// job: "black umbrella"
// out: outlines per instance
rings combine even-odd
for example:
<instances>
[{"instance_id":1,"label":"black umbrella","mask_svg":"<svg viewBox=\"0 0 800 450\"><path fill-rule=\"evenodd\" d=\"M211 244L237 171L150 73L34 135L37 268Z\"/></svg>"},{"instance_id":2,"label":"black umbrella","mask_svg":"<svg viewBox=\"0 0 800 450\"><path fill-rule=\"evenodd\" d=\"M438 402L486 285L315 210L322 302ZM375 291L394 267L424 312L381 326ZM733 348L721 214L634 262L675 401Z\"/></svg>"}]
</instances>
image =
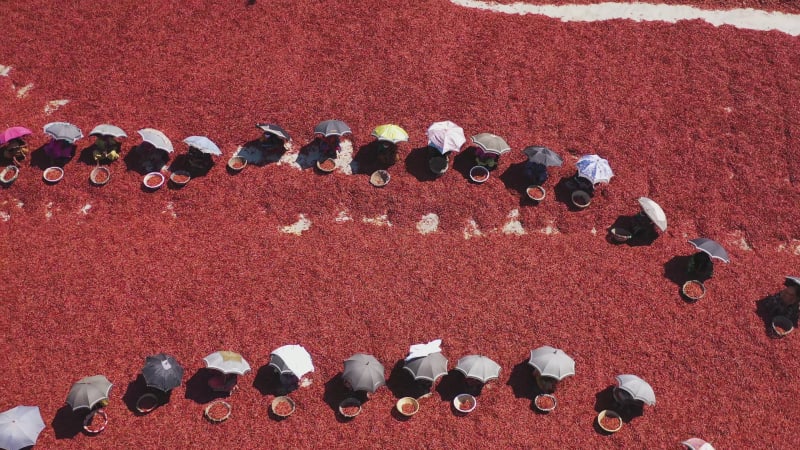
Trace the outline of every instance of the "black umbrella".
<instances>
[{"instance_id":1,"label":"black umbrella","mask_svg":"<svg viewBox=\"0 0 800 450\"><path fill-rule=\"evenodd\" d=\"M528 146L523 151L525 155L527 155L530 162L541 164L547 166L562 166L563 162L562 158L556 153L549 148L536 146Z\"/></svg>"},{"instance_id":2,"label":"black umbrella","mask_svg":"<svg viewBox=\"0 0 800 450\"><path fill-rule=\"evenodd\" d=\"M173 356L162 353L155 355L147 356L145 360L145 364L142 370L142 374L145 380L147 386L157 389L164 392L167 392L181 385L184 369Z\"/></svg>"},{"instance_id":3,"label":"black umbrella","mask_svg":"<svg viewBox=\"0 0 800 450\"><path fill-rule=\"evenodd\" d=\"M260 123L255 126L260 129L265 133L271 134L285 141L291 140L290 135L280 126L276 124L264 123Z\"/></svg>"},{"instance_id":4,"label":"black umbrella","mask_svg":"<svg viewBox=\"0 0 800 450\"><path fill-rule=\"evenodd\" d=\"M687 241L695 246L700 251L706 253L709 257L719 259L726 263L730 263L729 257L725 249L720 244L713 240L706 238L698 238Z\"/></svg>"}]
</instances>

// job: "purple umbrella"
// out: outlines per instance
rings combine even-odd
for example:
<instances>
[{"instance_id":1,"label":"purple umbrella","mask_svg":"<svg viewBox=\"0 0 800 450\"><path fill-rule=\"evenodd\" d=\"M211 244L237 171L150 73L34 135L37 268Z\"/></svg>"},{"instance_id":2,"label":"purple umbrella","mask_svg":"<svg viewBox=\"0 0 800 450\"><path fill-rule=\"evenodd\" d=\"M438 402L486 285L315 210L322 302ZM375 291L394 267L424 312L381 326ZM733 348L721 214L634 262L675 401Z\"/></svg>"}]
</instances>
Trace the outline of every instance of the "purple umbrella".
<instances>
[{"instance_id":1,"label":"purple umbrella","mask_svg":"<svg viewBox=\"0 0 800 450\"><path fill-rule=\"evenodd\" d=\"M32 131L24 127L19 126L15 126L7 129L0 135L0 145L7 143L11 140L32 134Z\"/></svg>"}]
</instances>

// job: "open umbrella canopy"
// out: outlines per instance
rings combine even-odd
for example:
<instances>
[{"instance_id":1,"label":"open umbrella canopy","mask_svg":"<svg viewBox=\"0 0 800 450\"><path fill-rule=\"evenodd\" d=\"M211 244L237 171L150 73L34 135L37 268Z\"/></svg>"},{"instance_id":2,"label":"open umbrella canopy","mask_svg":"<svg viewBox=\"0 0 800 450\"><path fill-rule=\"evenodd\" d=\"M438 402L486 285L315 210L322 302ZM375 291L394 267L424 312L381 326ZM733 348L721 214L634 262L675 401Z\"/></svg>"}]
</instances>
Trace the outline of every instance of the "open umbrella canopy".
<instances>
[{"instance_id":1,"label":"open umbrella canopy","mask_svg":"<svg viewBox=\"0 0 800 450\"><path fill-rule=\"evenodd\" d=\"M120 128L114 125L108 124L102 124L97 126L90 132L89 136L110 136L116 138L126 138L127 134Z\"/></svg>"},{"instance_id":2,"label":"open umbrella canopy","mask_svg":"<svg viewBox=\"0 0 800 450\"><path fill-rule=\"evenodd\" d=\"M0 135L0 145L4 144L13 139L23 137L32 134L32 131L27 128L19 126L15 126L7 129L3 131Z\"/></svg>"},{"instance_id":3,"label":"open umbrella canopy","mask_svg":"<svg viewBox=\"0 0 800 450\"><path fill-rule=\"evenodd\" d=\"M291 140L291 138L287 131L280 126L276 124L266 123L260 123L255 126L264 132L264 133L273 135L285 141Z\"/></svg>"},{"instance_id":4,"label":"open umbrella canopy","mask_svg":"<svg viewBox=\"0 0 800 450\"><path fill-rule=\"evenodd\" d=\"M699 438L691 438L681 442L687 449L692 450L714 450L714 448L711 444L704 440Z\"/></svg>"},{"instance_id":5,"label":"open umbrella canopy","mask_svg":"<svg viewBox=\"0 0 800 450\"><path fill-rule=\"evenodd\" d=\"M404 129L397 125L390 124L378 125L371 134L379 140L391 142L395 144L402 142L407 142L409 138L408 134Z\"/></svg>"},{"instance_id":6,"label":"open umbrella canopy","mask_svg":"<svg viewBox=\"0 0 800 450\"><path fill-rule=\"evenodd\" d=\"M645 215L663 232L667 230L667 218L662 208L654 201L646 197L640 197L638 201Z\"/></svg>"},{"instance_id":7,"label":"open umbrella canopy","mask_svg":"<svg viewBox=\"0 0 800 450\"><path fill-rule=\"evenodd\" d=\"M608 183L614 174L607 160L602 158L595 154L582 156L576 163L576 166L578 171L578 175L587 179L594 184L601 183Z\"/></svg>"},{"instance_id":8,"label":"open umbrella canopy","mask_svg":"<svg viewBox=\"0 0 800 450\"><path fill-rule=\"evenodd\" d=\"M184 372L184 369L173 356L162 353L145 357L145 365L142 369L142 374L145 380L147 386L166 392L180 386Z\"/></svg>"},{"instance_id":9,"label":"open umbrella canopy","mask_svg":"<svg viewBox=\"0 0 800 450\"><path fill-rule=\"evenodd\" d=\"M713 240L706 238L696 238L689 241L696 249L705 253L710 257L718 259L726 263L730 262L729 256L724 248L720 244Z\"/></svg>"},{"instance_id":10,"label":"open umbrella canopy","mask_svg":"<svg viewBox=\"0 0 800 450\"><path fill-rule=\"evenodd\" d=\"M575 374L575 363L573 359L562 350L549 346L542 346L530 352L530 356L528 364L537 370L541 376L554 378L559 381L567 377Z\"/></svg>"},{"instance_id":11,"label":"open umbrella canopy","mask_svg":"<svg viewBox=\"0 0 800 450\"><path fill-rule=\"evenodd\" d=\"M174 151L173 145L169 138L161 131L151 128L145 128L137 131L144 141L152 145L156 148L171 153Z\"/></svg>"},{"instance_id":12,"label":"open umbrella canopy","mask_svg":"<svg viewBox=\"0 0 800 450\"><path fill-rule=\"evenodd\" d=\"M252 369L249 364L239 353L229 351L217 351L203 358L207 368L213 369L226 374L232 374L243 375Z\"/></svg>"},{"instance_id":13,"label":"open umbrella canopy","mask_svg":"<svg viewBox=\"0 0 800 450\"><path fill-rule=\"evenodd\" d=\"M435 352L427 355L406 360L403 368L411 373L415 380L423 379L434 382L440 377L448 373L447 364L448 362L441 352Z\"/></svg>"},{"instance_id":14,"label":"open umbrella canopy","mask_svg":"<svg viewBox=\"0 0 800 450\"><path fill-rule=\"evenodd\" d=\"M351 133L350 127L344 122L340 120L326 120L319 123L314 129L314 133L321 135L326 137L331 135L342 136L346 134Z\"/></svg>"},{"instance_id":15,"label":"open umbrella canopy","mask_svg":"<svg viewBox=\"0 0 800 450\"><path fill-rule=\"evenodd\" d=\"M492 154L501 155L511 151L509 144L501 137L490 133L481 133L471 137L473 142L480 147L486 152Z\"/></svg>"},{"instance_id":16,"label":"open umbrella canopy","mask_svg":"<svg viewBox=\"0 0 800 450\"><path fill-rule=\"evenodd\" d=\"M634 400L641 401L649 405L655 405L656 401L655 393L649 384L638 376L629 374L624 374L622 375L617 375L618 388L630 394Z\"/></svg>"},{"instance_id":17,"label":"open umbrella canopy","mask_svg":"<svg viewBox=\"0 0 800 450\"><path fill-rule=\"evenodd\" d=\"M463 128L450 121L441 121L431 124L427 131L428 145L437 149L440 153L444 154L452 151L459 152L462 146L466 143L466 139Z\"/></svg>"},{"instance_id":18,"label":"open umbrella canopy","mask_svg":"<svg viewBox=\"0 0 800 450\"><path fill-rule=\"evenodd\" d=\"M282 374L291 374L300 379L306 374L315 370L312 361L311 356L307 350L301 345L292 344L282 346L274 350L270 355L270 360L269 365L277 369Z\"/></svg>"},{"instance_id":19,"label":"open umbrella canopy","mask_svg":"<svg viewBox=\"0 0 800 450\"><path fill-rule=\"evenodd\" d=\"M17 406L0 414L0 448L8 450L18 450L22 448L31 446L35 444L40 433L45 427L39 408L36 406Z\"/></svg>"},{"instance_id":20,"label":"open umbrella canopy","mask_svg":"<svg viewBox=\"0 0 800 450\"><path fill-rule=\"evenodd\" d=\"M43 129L44 133L57 140L62 140L73 143L83 137L82 131L75 125L65 122L53 122L45 125Z\"/></svg>"},{"instance_id":21,"label":"open umbrella canopy","mask_svg":"<svg viewBox=\"0 0 800 450\"><path fill-rule=\"evenodd\" d=\"M462 357L457 363L455 369L464 374L466 378L474 379L484 383L499 377L501 366L486 356L472 354Z\"/></svg>"},{"instance_id":22,"label":"open umbrella canopy","mask_svg":"<svg viewBox=\"0 0 800 450\"><path fill-rule=\"evenodd\" d=\"M541 164L548 167L555 166L562 166L563 160L559 155L552 150L546 147L536 146L528 146L523 151L528 158L529 162Z\"/></svg>"},{"instance_id":23,"label":"open umbrella canopy","mask_svg":"<svg viewBox=\"0 0 800 450\"><path fill-rule=\"evenodd\" d=\"M214 155L221 155L222 153L218 146L206 136L191 136L186 138L183 142L190 146L194 147L201 151L202 153Z\"/></svg>"},{"instance_id":24,"label":"open umbrella canopy","mask_svg":"<svg viewBox=\"0 0 800 450\"><path fill-rule=\"evenodd\" d=\"M66 400L73 410L84 408L92 409L98 403L104 400L108 400L108 394L113 384L103 375L96 375L83 378L74 384L71 388Z\"/></svg>"},{"instance_id":25,"label":"open umbrella canopy","mask_svg":"<svg viewBox=\"0 0 800 450\"><path fill-rule=\"evenodd\" d=\"M383 365L372 355L357 353L344 361L344 369L342 375L343 380L355 391L365 391L373 393L381 386L385 385L385 370Z\"/></svg>"}]
</instances>

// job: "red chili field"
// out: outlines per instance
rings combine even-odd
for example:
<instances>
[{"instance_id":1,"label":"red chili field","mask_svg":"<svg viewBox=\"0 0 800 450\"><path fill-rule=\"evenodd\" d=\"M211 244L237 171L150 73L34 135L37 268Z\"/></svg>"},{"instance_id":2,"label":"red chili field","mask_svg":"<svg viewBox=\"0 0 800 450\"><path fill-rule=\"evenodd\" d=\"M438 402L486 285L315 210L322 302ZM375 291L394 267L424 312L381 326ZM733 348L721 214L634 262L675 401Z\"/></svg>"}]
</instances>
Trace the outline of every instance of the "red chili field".
<instances>
[{"instance_id":1,"label":"red chili field","mask_svg":"<svg viewBox=\"0 0 800 450\"><path fill-rule=\"evenodd\" d=\"M756 31L692 20L674 23L621 20L567 22L539 15L508 14L460 6L447 0L353 1L76 0L57 7L44 0L1 1L0 129L21 125L35 131L28 141L34 154L13 183L0 185L0 257L3 377L0 383L0 412L18 405L38 405L46 425L35 448L480 448L680 448L680 442L696 435L720 448L795 448L800 394L797 332L776 340L757 305L782 288L785 275L800 276L800 52L800 38L778 31ZM340 169L328 174L282 161L230 171L225 164L239 147L259 137L255 122L277 122L293 136L289 157L311 142L315 124L335 117L353 128L353 158L366 154L375 125L397 123L410 133L385 188L372 187L369 175ZM402 420L393 407L408 388L401 365L410 345L438 339L452 369L463 355L484 354L501 365L500 378L484 386L474 411L463 416L452 409L459 375L450 369L413 417ZM87 134L96 125L109 122L127 131L122 158L112 164L109 184L93 186L84 153L66 164L61 182L45 183L37 156L48 139L41 128L50 121L72 122ZM182 187L142 188L142 175L125 156L142 141L135 130L150 127L163 131L175 145L173 158L186 152L185 136L208 135L224 152L210 172ZM423 156L428 125L450 119L471 135L487 131L502 136L512 148L485 184L469 182L470 150L461 152L446 175L434 180ZM270 415L269 353L284 344L301 344L311 353L315 368L309 384L289 394L298 409L283 421ZM253 367L229 398L231 418L213 425L202 414L211 397L204 390L203 357L218 350L238 351ZM387 381L350 421L340 417L343 361L356 352L372 354L385 366ZM527 362L531 350L545 344L562 349L576 360L576 374L558 385L556 410L542 415L535 407L536 383ZM658 400L609 435L597 426L597 413L609 407L616 374L636 374L652 385ZM161 352L174 355L187 371L167 403L146 415L135 413L145 356ZM112 381L107 428L96 436L86 435L65 400L73 382L98 373ZM581 155L596 153L609 161L615 175L584 210L575 210L559 189ZM607 232L620 217L636 214L642 195L662 205L670 225L651 245L613 244ZM710 237L726 247L731 263L716 262L705 298L691 304L679 295L695 237ZM525 198L523 147L545 145L563 156L564 166L550 169L546 198L537 205ZM754 8L800 15L797 3L778 0L718 0L682 3L710 9ZM77 141L79 154L95 140L88 137Z\"/></svg>"}]
</instances>

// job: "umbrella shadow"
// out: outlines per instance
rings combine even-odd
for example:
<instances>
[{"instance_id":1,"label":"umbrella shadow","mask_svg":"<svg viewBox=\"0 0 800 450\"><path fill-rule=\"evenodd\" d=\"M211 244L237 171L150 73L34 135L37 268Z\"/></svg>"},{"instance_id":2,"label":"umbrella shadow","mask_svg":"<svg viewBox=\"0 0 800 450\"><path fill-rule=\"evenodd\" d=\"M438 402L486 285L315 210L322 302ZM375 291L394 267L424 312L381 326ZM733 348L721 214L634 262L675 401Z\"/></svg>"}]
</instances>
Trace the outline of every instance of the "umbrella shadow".
<instances>
[{"instance_id":1,"label":"umbrella shadow","mask_svg":"<svg viewBox=\"0 0 800 450\"><path fill-rule=\"evenodd\" d=\"M430 146L426 146L412 149L405 159L404 163L406 172L412 175L419 181L432 181L441 177L443 175L438 175L432 172L429 166L429 162L432 157L441 156L439 152Z\"/></svg>"},{"instance_id":2,"label":"umbrella shadow","mask_svg":"<svg viewBox=\"0 0 800 450\"><path fill-rule=\"evenodd\" d=\"M210 154L202 157L206 159L205 163L202 167L194 166L189 164L189 155L185 153L176 157L170 165L169 170L173 172L180 170L187 171L192 178L200 178L205 176L208 174L215 164L212 156ZM178 186L170 186L174 188Z\"/></svg>"},{"instance_id":3,"label":"umbrella shadow","mask_svg":"<svg viewBox=\"0 0 800 450\"><path fill-rule=\"evenodd\" d=\"M376 140L375 140L359 148L354 156L350 166L353 174L372 174L375 170L384 169L382 170L388 169L388 167L379 163L378 158L378 151L380 143Z\"/></svg>"},{"instance_id":4,"label":"umbrella shadow","mask_svg":"<svg viewBox=\"0 0 800 450\"><path fill-rule=\"evenodd\" d=\"M391 371L386 385L396 398L409 397L418 398L431 393L432 383L426 380L415 380L413 376L409 371L404 369L405 360L400 358L394 366Z\"/></svg>"},{"instance_id":5,"label":"umbrella shadow","mask_svg":"<svg viewBox=\"0 0 800 450\"><path fill-rule=\"evenodd\" d=\"M470 170L476 165L476 159L475 147L468 147L453 158L452 169L461 174L464 179L471 181L469 174Z\"/></svg>"},{"instance_id":6,"label":"umbrella shadow","mask_svg":"<svg viewBox=\"0 0 800 450\"><path fill-rule=\"evenodd\" d=\"M468 393L474 396L478 396L482 390L483 384L478 384L476 385L469 383L463 373L452 368L446 375L442 377L436 387L436 391L444 401L450 402L458 395L464 393Z\"/></svg>"},{"instance_id":7,"label":"umbrella shadow","mask_svg":"<svg viewBox=\"0 0 800 450\"><path fill-rule=\"evenodd\" d=\"M317 161L321 159L322 155L321 149L320 149L322 141L318 136L310 142L301 147L297 156L296 162L303 170L310 168L315 167Z\"/></svg>"},{"instance_id":8,"label":"umbrella shadow","mask_svg":"<svg viewBox=\"0 0 800 450\"><path fill-rule=\"evenodd\" d=\"M628 423L635 418L643 415L643 410L644 406L643 402L637 401L629 404L623 405L618 402L614 399L613 393L615 386L611 385L595 394L595 402L594 409L598 414L604 410L612 410L620 414L623 422ZM604 431L598 426L597 430Z\"/></svg>"},{"instance_id":9,"label":"umbrella shadow","mask_svg":"<svg viewBox=\"0 0 800 450\"><path fill-rule=\"evenodd\" d=\"M299 388L299 380L295 377L281 377L280 373L273 367L266 364L259 368L252 385L263 395L268 395L279 396L286 395Z\"/></svg>"},{"instance_id":10,"label":"umbrella shadow","mask_svg":"<svg viewBox=\"0 0 800 450\"><path fill-rule=\"evenodd\" d=\"M323 396L323 400L333 411L337 421L341 423L349 422L353 419L345 417L338 413L340 403L347 398L356 398L363 405L368 399L365 392L355 392L347 388L342 377L341 371L325 383Z\"/></svg>"},{"instance_id":11,"label":"umbrella shadow","mask_svg":"<svg viewBox=\"0 0 800 450\"><path fill-rule=\"evenodd\" d=\"M204 404L217 399L228 397L231 392L226 392L214 391L209 385L209 380L220 372L206 368L200 368L186 383L185 398L192 400L199 404Z\"/></svg>"},{"instance_id":12,"label":"umbrella shadow","mask_svg":"<svg viewBox=\"0 0 800 450\"><path fill-rule=\"evenodd\" d=\"M283 144L270 146L266 145L259 139L255 139L247 142L237 151L236 155L245 159L249 165L253 165L261 167L278 162L287 151Z\"/></svg>"},{"instance_id":13,"label":"umbrella shadow","mask_svg":"<svg viewBox=\"0 0 800 450\"><path fill-rule=\"evenodd\" d=\"M684 255L679 255L672 258L664 264L664 277L671 281L675 284L680 287L687 281L689 280L689 276L687 272L688 264L691 257Z\"/></svg>"},{"instance_id":14,"label":"umbrella shadow","mask_svg":"<svg viewBox=\"0 0 800 450\"><path fill-rule=\"evenodd\" d=\"M582 211L582 208L577 207L572 201L572 197L571 196L573 192L579 189L578 185L576 184L574 176L563 176L553 188L555 199L568 207L569 211L575 212ZM593 197L593 192L589 192L589 195Z\"/></svg>"},{"instance_id":15,"label":"umbrella shadow","mask_svg":"<svg viewBox=\"0 0 800 450\"><path fill-rule=\"evenodd\" d=\"M172 391L166 392L147 386L143 375L140 373L135 380L129 382L126 391L123 395L122 399L128 409L136 415L138 416L147 415L137 410L137 402L142 395L147 394L151 394L155 395L159 406L163 405L169 402L171 397Z\"/></svg>"},{"instance_id":16,"label":"umbrella shadow","mask_svg":"<svg viewBox=\"0 0 800 450\"><path fill-rule=\"evenodd\" d=\"M85 416L89 411L88 409L73 412L72 408L66 404L57 411L51 423L56 439L68 439L73 438L83 431L83 420Z\"/></svg>"},{"instance_id":17,"label":"umbrella shadow","mask_svg":"<svg viewBox=\"0 0 800 450\"><path fill-rule=\"evenodd\" d=\"M526 162L512 163L499 177L507 189L517 192L525 198L527 198L526 189L531 184L530 181L525 173ZM530 203L534 203L531 199Z\"/></svg>"},{"instance_id":18,"label":"umbrella shadow","mask_svg":"<svg viewBox=\"0 0 800 450\"><path fill-rule=\"evenodd\" d=\"M527 359L513 366L509 379L506 384L512 388L515 398L524 398L533 401L537 395L541 393L533 378L532 372L532 368L528 363Z\"/></svg>"},{"instance_id":19,"label":"umbrella shadow","mask_svg":"<svg viewBox=\"0 0 800 450\"><path fill-rule=\"evenodd\" d=\"M49 156L44 151L45 144L31 151L30 156L30 163L31 167L35 167L43 170L51 166L52 162Z\"/></svg>"},{"instance_id":20,"label":"umbrella shadow","mask_svg":"<svg viewBox=\"0 0 800 450\"><path fill-rule=\"evenodd\" d=\"M126 171L133 171L143 176L150 172L159 171L169 162L169 153L163 150L157 149L149 143L145 142L141 144L133 147L121 158L126 167Z\"/></svg>"}]
</instances>

